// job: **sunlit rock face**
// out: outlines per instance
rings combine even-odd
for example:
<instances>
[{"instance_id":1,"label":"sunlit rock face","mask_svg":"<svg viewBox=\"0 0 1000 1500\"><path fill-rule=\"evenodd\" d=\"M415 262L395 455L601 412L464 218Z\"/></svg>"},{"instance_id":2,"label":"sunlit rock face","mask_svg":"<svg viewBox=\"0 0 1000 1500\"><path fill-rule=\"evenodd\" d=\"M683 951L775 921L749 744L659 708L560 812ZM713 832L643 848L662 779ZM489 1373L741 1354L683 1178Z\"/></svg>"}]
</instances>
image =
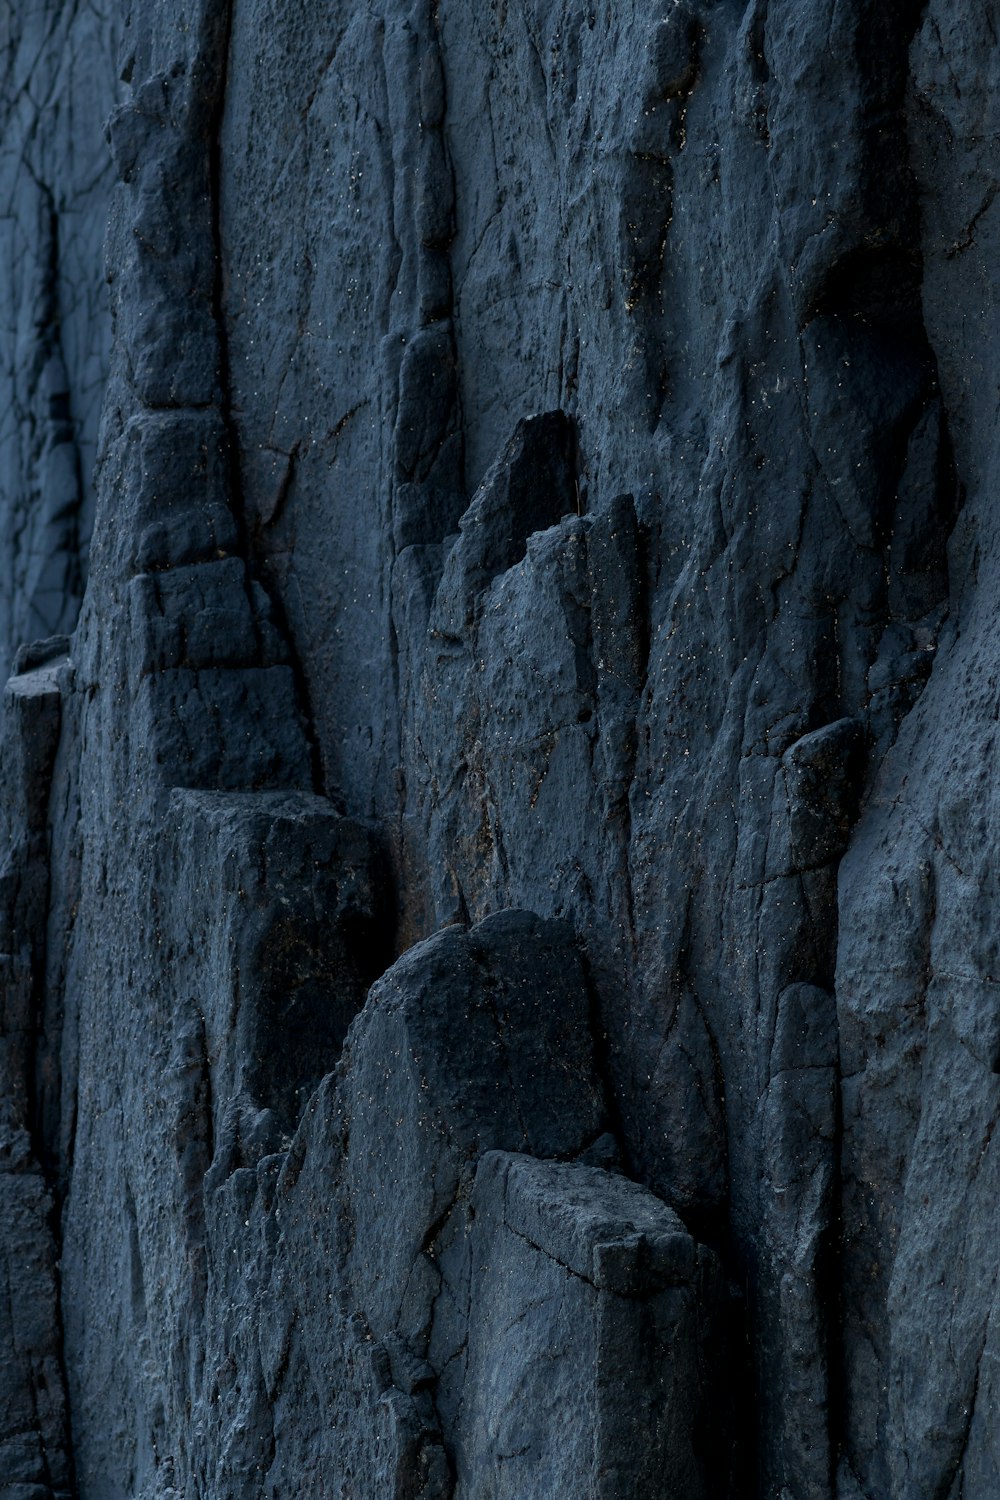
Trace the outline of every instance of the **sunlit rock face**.
<instances>
[{"instance_id":1,"label":"sunlit rock face","mask_svg":"<svg viewBox=\"0 0 1000 1500\"><path fill-rule=\"evenodd\" d=\"M698 1500L993 1500L999 1492L996 1202L1000 1191L1000 904L995 744L1000 704L996 265L1000 15L984 0L487 0L87 0L10 0L0 14L0 649L6 671L0 727L0 1288L0 1495L16 1500L506 1500L680 1496Z\"/></svg>"}]
</instances>

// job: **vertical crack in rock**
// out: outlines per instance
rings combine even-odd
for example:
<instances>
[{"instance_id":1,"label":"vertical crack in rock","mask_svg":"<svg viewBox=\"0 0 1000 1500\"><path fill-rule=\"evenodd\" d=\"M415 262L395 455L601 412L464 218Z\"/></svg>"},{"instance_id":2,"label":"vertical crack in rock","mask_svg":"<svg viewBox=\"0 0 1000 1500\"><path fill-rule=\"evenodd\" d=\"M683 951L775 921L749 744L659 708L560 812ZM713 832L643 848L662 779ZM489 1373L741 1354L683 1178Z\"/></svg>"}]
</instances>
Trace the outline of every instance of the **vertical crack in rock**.
<instances>
[{"instance_id":1,"label":"vertical crack in rock","mask_svg":"<svg viewBox=\"0 0 1000 1500\"><path fill-rule=\"evenodd\" d=\"M390 108L393 154L393 214L396 242L413 245L413 259L401 258L386 352L388 369L398 382L388 401L394 418L391 447L391 538L390 569L392 663L396 697L401 708L397 751L404 767L418 754L419 660L429 601L442 571L448 541L464 508L464 440L454 327L453 279L450 258L454 234L454 180L447 139L448 96L437 7L419 0L401 29L387 33L383 51L386 74L397 96ZM404 942L427 930L429 921L427 879L420 869L427 856L419 836L417 803L407 779L400 788L398 874ZM409 271L410 286L399 279Z\"/></svg>"},{"instance_id":2,"label":"vertical crack in rock","mask_svg":"<svg viewBox=\"0 0 1000 1500\"><path fill-rule=\"evenodd\" d=\"M40 1033L45 1006L45 951L50 892L48 837L49 798L61 727L61 699L68 686L64 638L33 654L22 652L4 692L0 761L5 794L0 829L3 862L0 868L0 1250L0 1277L5 1291L0 1324L0 1483L8 1487L41 1485L46 1496L68 1496L73 1487L73 1462L66 1402L60 1305L58 1221L51 1174L52 1144L41 1135L36 1082Z\"/></svg>"},{"instance_id":3,"label":"vertical crack in rock","mask_svg":"<svg viewBox=\"0 0 1000 1500\"><path fill-rule=\"evenodd\" d=\"M187 1420L202 1398L210 1331L205 1324L227 1224L214 1207L293 1131L310 1091L332 1064L367 983L388 963L372 836L310 793L309 756L285 646L262 590L249 579L236 520L224 331L217 323L221 271L211 156L223 104L225 15L206 5L186 33L158 33L155 18L139 18L133 63L153 70L111 120L110 137L122 184L112 233L127 251L115 309L124 365L113 373L121 404L107 431L94 588L80 634L81 677L95 687L83 706L83 792L129 788L134 868L125 870L112 853L94 882L93 846L112 832L90 823L91 863L83 882L88 921L74 943L99 952L108 907L132 914L107 955L105 992L125 1006L116 1049L102 1054L101 1013L85 990L80 999L80 1105L67 1210L66 1258L72 1295L66 1338L80 1461L106 1484L120 1471L146 1489L205 1469ZM123 1383L119 1421L108 1432L98 1417L113 1355L87 1311L94 1284L104 1284L119 1327L134 1332L137 1358ZM111 1152L130 1187L127 1202L113 1196L103 1221L93 1213L105 1192ZM143 1274L130 1303L115 1291L124 1242ZM123 735L96 683L110 676L131 705ZM166 1150L137 1158L129 1147L138 1130L153 1130ZM177 1225L176 1244L158 1231L165 1210ZM183 353L166 367L161 357L171 343ZM177 213L186 215L187 237L173 233ZM93 759L92 746L104 740L111 754Z\"/></svg>"},{"instance_id":4,"label":"vertical crack in rock","mask_svg":"<svg viewBox=\"0 0 1000 1500\"><path fill-rule=\"evenodd\" d=\"M39 182L40 203L48 222L43 238L45 256L42 302L37 326L38 348L39 447L35 457L39 487L36 535L26 581L29 638L45 638L72 630L82 597L80 517L82 502L82 478L71 407L71 390L63 356L59 294L61 264L58 213L51 189Z\"/></svg>"},{"instance_id":5,"label":"vertical crack in rock","mask_svg":"<svg viewBox=\"0 0 1000 1500\"><path fill-rule=\"evenodd\" d=\"M980 1252L975 1228L980 1194L995 1191L991 1127L997 1103L983 1045L994 1023L990 859L993 820L991 799L973 791L980 812L969 818L969 754L982 755L994 709L965 674L969 654L981 651L980 612L994 585L980 564L979 538L989 513L982 505L982 416L964 381L983 353L978 340L964 341L960 368L951 331L956 307L984 305L993 295L978 266L959 282L947 252L988 194L968 129L954 113L961 94L970 117L986 118L969 48L993 45L986 21L969 15L960 32L948 29L933 3L926 6L911 49L910 145L922 202L923 318L936 359L956 489L963 498L948 550L950 612L927 685L903 725L844 871L842 905L854 931L839 955L838 978L848 1103L844 1150L846 1334L864 1352L847 1371L847 1444L852 1469L868 1490L987 1493L996 1471L974 1405L980 1348L990 1341L996 1258ZM883 1359L888 1372L884 1392L872 1376ZM988 209L973 234L990 237ZM966 787L957 819L955 794L959 781Z\"/></svg>"},{"instance_id":6,"label":"vertical crack in rock","mask_svg":"<svg viewBox=\"0 0 1000 1500\"><path fill-rule=\"evenodd\" d=\"M638 408L644 408L651 431L656 429L668 397L672 349L663 325L665 260L673 217L673 159L685 149L687 107L700 79L700 54L705 34L695 8L682 4L655 18L644 41L645 69L628 144L630 162L624 178L621 205L623 257L626 280L625 307L637 328L629 358L636 371L633 396Z\"/></svg>"},{"instance_id":7,"label":"vertical crack in rock","mask_svg":"<svg viewBox=\"0 0 1000 1500\"><path fill-rule=\"evenodd\" d=\"M107 363L108 323L103 311L100 255L109 185L99 123L111 81L104 34L112 29L103 17L82 15L79 7L41 4L28 19L11 15L4 39L4 82L0 89L0 262L4 270L0 315L3 337L0 358L0 509L7 545L0 574L0 651L6 671L20 643L70 629L76 619L85 575L92 510L91 472L99 405ZM91 91L77 87L85 72L93 79Z\"/></svg>"},{"instance_id":8,"label":"vertical crack in rock","mask_svg":"<svg viewBox=\"0 0 1000 1500\"><path fill-rule=\"evenodd\" d=\"M225 434L230 502L240 535L241 551L248 565L248 584L259 638L263 630L278 634L286 644L288 664L293 674L300 717L308 740L312 766L312 790L325 795L321 750L316 736L307 682L281 602L255 578L255 561L241 489L238 434L232 416L233 395L226 310L226 270L222 226L223 123L226 107L232 36L234 0L225 0L222 10L211 121L209 127L209 168L212 242L214 247L213 310L219 349L220 387L220 411ZM294 448L283 484L287 488L292 479ZM267 641L260 637L259 648L264 657L267 653ZM284 498L281 494L275 502L275 511L279 510Z\"/></svg>"},{"instance_id":9,"label":"vertical crack in rock","mask_svg":"<svg viewBox=\"0 0 1000 1500\"><path fill-rule=\"evenodd\" d=\"M840 1434L827 1432L826 1283L818 1275L834 1212L836 1029L833 984L837 869L859 806L869 721L877 764L914 696L930 656L888 668L887 679L908 684L871 708L867 673L879 654L934 644L948 587L940 566L950 521L932 479L930 506L900 479L910 456L915 476L939 469L935 435L920 449L934 395L934 372L917 301L919 268L901 112L907 36L895 35L892 66L882 56L870 86L892 111L893 131L869 126L860 106L843 121L864 187L860 202L839 215L828 210L842 187L830 179L826 228L803 234L794 221L809 216L783 121L796 106L782 79L809 51L805 35L789 33L783 7L771 7L765 20L757 7L748 47L755 62L754 113L766 89L768 168L786 235L801 241L792 259L790 336L775 292L766 293L725 339L720 364L733 369L734 445L745 467L711 458L700 483L719 487L718 527L706 526L653 651L650 714L662 713L670 726L641 775L699 811L679 820L693 853L655 865L659 883L675 890L694 875L702 904L723 902L720 839L700 815L707 795L725 807L729 727L719 708L733 688L705 659L716 647L716 630L699 597L731 588L738 599L742 570L766 566L771 614L744 638L743 666L759 659L743 730L743 793L737 819L736 910L721 921L736 980L752 953L753 969L729 1000L707 919L684 939L680 911L668 925L669 947L656 931L644 968L678 975L674 956L687 941L697 1005L679 1026L678 996L669 997L666 1046L650 1045L659 1115L638 1138L637 1161L673 1203L704 1191L716 1125L699 1089L663 1147L656 1132L700 1052L703 1077L714 1071L697 1016L719 1040L730 1162L728 1187L736 1266L743 1265L750 1291L758 1365L761 1486L828 1495ZM772 1031L789 987L806 984L826 1024L825 1056L816 1082L747 1078L733 1039L734 1013L746 1016L748 1057ZM783 392L782 372L763 352L788 338L803 348L803 447L780 475L772 439ZM856 561L854 577L839 573L826 548L837 527ZM775 512L775 486L783 481L803 487L785 516ZM762 526L733 499L758 494ZM751 627L754 613L734 600L731 618ZM903 538L911 525L922 537L904 560ZM842 14L847 49L860 16ZM714 745L697 732L702 712L715 731ZM758 1120L748 1132L742 1122L748 1099ZM741 888L748 892L748 928L743 927ZM753 725L758 707L764 720L761 743ZM784 526L786 554L774 545ZM649 1031L664 1036L654 1013Z\"/></svg>"}]
</instances>

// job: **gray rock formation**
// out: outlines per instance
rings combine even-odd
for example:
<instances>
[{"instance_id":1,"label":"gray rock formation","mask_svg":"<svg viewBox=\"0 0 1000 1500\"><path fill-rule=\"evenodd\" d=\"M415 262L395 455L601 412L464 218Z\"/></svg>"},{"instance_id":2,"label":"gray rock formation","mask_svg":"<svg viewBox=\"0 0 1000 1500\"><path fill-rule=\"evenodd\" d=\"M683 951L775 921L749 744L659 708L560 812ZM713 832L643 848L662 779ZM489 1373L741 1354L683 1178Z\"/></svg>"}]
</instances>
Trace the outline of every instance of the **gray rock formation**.
<instances>
[{"instance_id":1,"label":"gray rock formation","mask_svg":"<svg viewBox=\"0 0 1000 1500\"><path fill-rule=\"evenodd\" d=\"M994 0L398 0L8 0L0 15L0 644L6 672L0 723L0 1500L655 1500L993 1500L1000 1491L1000 1254L993 1222L1000 1183L1000 806L992 784L998 710L997 188L1000 10Z\"/></svg>"}]
</instances>

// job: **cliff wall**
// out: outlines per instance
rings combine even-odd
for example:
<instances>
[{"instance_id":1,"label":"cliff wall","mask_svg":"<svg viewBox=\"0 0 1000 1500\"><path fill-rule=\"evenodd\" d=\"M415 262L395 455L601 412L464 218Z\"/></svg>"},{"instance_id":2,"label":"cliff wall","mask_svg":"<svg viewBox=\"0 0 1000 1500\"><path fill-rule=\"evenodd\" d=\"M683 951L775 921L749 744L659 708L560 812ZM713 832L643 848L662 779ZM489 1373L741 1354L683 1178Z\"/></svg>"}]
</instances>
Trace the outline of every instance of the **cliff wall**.
<instances>
[{"instance_id":1,"label":"cliff wall","mask_svg":"<svg viewBox=\"0 0 1000 1500\"><path fill-rule=\"evenodd\" d=\"M224 1500L247 1497L764 1497L768 1500L991 1500L1000 1490L997 1198L1000 1191L1000 901L994 756L1000 715L995 144L1000 124L1000 10L993 0L362 0L9 0L0 24L0 647L8 671L0 745L0 1494L13 1500Z\"/></svg>"}]
</instances>

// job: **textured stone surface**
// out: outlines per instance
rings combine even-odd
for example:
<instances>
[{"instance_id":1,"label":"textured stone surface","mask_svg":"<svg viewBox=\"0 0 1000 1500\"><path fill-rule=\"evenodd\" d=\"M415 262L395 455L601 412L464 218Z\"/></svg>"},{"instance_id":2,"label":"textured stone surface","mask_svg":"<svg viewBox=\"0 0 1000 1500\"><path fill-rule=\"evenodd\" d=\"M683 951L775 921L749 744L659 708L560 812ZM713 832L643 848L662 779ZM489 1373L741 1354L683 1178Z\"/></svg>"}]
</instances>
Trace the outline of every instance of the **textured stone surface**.
<instances>
[{"instance_id":1,"label":"textured stone surface","mask_svg":"<svg viewBox=\"0 0 1000 1500\"><path fill-rule=\"evenodd\" d=\"M0 13L0 650L7 665L0 756L0 1493L15 1500L205 1500L209 1497L761 1496L769 1500L990 1500L1000 1489L996 1204L1000 1045L996 796L996 169L1000 15L993 0L490 0L335 0L12 0Z\"/></svg>"},{"instance_id":2,"label":"textured stone surface","mask_svg":"<svg viewBox=\"0 0 1000 1500\"><path fill-rule=\"evenodd\" d=\"M110 331L102 251L113 177L102 130L117 89L115 57L122 17L116 0L70 5L44 0L36 5L8 4L0 21L0 420L0 526L7 541L0 559L0 660L6 673L16 649L26 641L74 627L82 597L94 511L93 473L99 420L109 362Z\"/></svg>"},{"instance_id":3,"label":"textured stone surface","mask_svg":"<svg viewBox=\"0 0 1000 1500\"><path fill-rule=\"evenodd\" d=\"M0 760L4 792L0 820L3 860L0 870L0 1289L0 1492L19 1500L38 1495L67 1496L71 1493L72 1461L68 1436L52 1198L47 1185L35 1126L36 1068L40 1059L39 1026L45 957L45 923L49 891L46 809L61 721L61 689L67 682L66 642L58 639L35 653L43 662L10 678L4 693Z\"/></svg>"},{"instance_id":4,"label":"textured stone surface","mask_svg":"<svg viewBox=\"0 0 1000 1500\"><path fill-rule=\"evenodd\" d=\"M472 1312L464 1339L446 1360L437 1402L456 1462L455 1496L513 1497L528 1494L659 1495L667 1491L695 1498L728 1488L724 1444L711 1452L705 1379L711 1367L711 1333L720 1295L714 1258L692 1241L675 1214L638 1186L599 1168L490 1153L478 1169L463 1232L442 1256L446 1306L444 1336L434 1335L439 1351L456 1337L454 1306L467 1296Z\"/></svg>"}]
</instances>

